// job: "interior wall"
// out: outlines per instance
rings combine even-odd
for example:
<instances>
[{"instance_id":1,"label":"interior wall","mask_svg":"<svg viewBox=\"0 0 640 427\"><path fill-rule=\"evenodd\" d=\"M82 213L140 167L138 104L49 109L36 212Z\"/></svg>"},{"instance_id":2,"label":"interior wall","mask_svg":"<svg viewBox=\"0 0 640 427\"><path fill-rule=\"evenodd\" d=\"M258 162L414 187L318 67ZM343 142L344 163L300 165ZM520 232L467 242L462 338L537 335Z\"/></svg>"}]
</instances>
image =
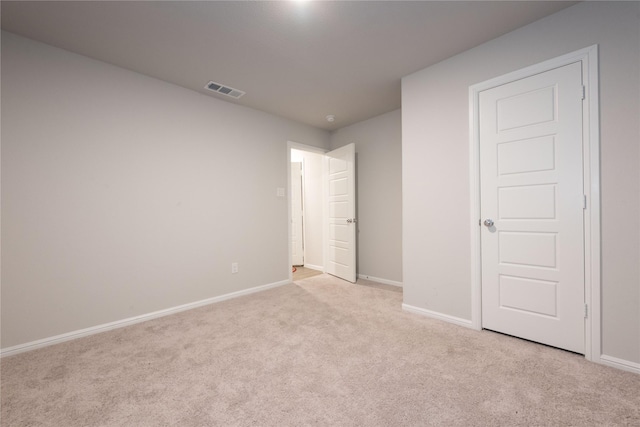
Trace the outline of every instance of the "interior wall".
<instances>
[{"instance_id":1,"label":"interior wall","mask_svg":"<svg viewBox=\"0 0 640 427\"><path fill-rule=\"evenodd\" d=\"M2 171L2 331L2 349L82 329L288 279L287 198L277 196L277 188L287 188L287 140L324 148L330 146L328 132L240 106L8 33L2 32ZM239 274L231 274L231 262L239 262Z\"/></svg>"},{"instance_id":2,"label":"interior wall","mask_svg":"<svg viewBox=\"0 0 640 427\"><path fill-rule=\"evenodd\" d=\"M594 44L599 44L600 90L602 261L602 351L605 355L640 364L640 275L638 260L640 256L640 181L639 177L640 105L640 2L583 2L404 78L402 83L403 181L404 303L464 320L471 319L470 254L469 121L469 86Z\"/></svg>"},{"instance_id":3,"label":"interior wall","mask_svg":"<svg viewBox=\"0 0 640 427\"><path fill-rule=\"evenodd\" d=\"M399 284L403 282L402 263L402 156L401 110L396 110L334 131L331 136L331 148L335 149L355 142L356 158L357 188L358 252L357 256L358 274Z\"/></svg>"}]
</instances>

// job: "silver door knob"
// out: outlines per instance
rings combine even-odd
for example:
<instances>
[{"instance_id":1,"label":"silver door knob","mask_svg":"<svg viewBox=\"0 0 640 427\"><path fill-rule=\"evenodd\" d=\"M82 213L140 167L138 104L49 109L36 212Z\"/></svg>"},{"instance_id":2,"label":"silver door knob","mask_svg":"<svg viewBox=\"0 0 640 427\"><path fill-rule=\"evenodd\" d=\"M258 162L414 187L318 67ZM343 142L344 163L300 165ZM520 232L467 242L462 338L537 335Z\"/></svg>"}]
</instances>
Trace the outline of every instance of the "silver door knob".
<instances>
[{"instance_id":1,"label":"silver door knob","mask_svg":"<svg viewBox=\"0 0 640 427\"><path fill-rule=\"evenodd\" d=\"M491 219L487 219L484 221L484 225L488 227L492 227L494 225L494 221Z\"/></svg>"}]
</instances>

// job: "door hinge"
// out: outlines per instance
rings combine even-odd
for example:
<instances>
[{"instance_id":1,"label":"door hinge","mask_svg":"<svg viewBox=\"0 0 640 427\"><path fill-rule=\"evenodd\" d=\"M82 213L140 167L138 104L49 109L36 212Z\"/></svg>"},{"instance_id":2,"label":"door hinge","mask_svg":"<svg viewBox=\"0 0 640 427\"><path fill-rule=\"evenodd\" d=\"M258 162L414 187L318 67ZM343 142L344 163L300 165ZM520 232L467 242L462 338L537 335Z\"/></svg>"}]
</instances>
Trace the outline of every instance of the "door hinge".
<instances>
[{"instance_id":1,"label":"door hinge","mask_svg":"<svg viewBox=\"0 0 640 427\"><path fill-rule=\"evenodd\" d=\"M587 319L588 317L588 304L585 303L584 308L584 318Z\"/></svg>"},{"instance_id":2,"label":"door hinge","mask_svg":"<svg viewBox=\"0 0 640 427\"><path fill-rule=\"evenodd\" d=\"M583 209L587 209L587 195L583 195Z\"/></svg>"},{"instance_id":3,"label":"door hinge","mask_svg":"<svg viewBox=\"0 0 640 427\"><path fill-rule=\"evenodd\" d=\"M586 96L586 86L582 85L582 98L580 99L585 100Z\"/></svg>"}]
</instances>

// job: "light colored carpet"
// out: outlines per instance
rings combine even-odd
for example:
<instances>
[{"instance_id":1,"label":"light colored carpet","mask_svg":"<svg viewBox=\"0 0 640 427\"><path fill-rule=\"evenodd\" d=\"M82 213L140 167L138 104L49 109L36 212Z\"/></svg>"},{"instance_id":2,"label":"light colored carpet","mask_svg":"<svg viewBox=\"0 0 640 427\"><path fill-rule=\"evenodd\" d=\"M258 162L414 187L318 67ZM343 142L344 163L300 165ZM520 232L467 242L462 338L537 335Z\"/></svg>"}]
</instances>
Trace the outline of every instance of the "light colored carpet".
<instances>
[{"instance_id":1,"label":"light colored carpet","mask_svg":"<svg viewBox=\"0 0 640 427\"><path fill-rule=\"evenodd\" d=\"M361 280L356 286L322 274L303 281L148 322L3 359L1 363L2 426L387 426L585 426L640 425L640 375L589 363L581 356L489 332L478 332L401 311L402 290Z\"/></svg>"}]
</instances>

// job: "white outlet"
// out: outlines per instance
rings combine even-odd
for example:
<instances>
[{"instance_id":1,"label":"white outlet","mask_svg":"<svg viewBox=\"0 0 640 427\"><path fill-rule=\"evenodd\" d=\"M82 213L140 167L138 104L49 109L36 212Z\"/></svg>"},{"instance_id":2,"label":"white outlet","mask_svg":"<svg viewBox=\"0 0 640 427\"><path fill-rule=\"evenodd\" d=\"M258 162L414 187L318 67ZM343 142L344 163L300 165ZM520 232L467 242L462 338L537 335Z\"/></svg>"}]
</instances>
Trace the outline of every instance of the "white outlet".
<instances>
[{"instance_id":1,"label":"white outlet","mask_svg":"<svg viewBox=\"0 0 640 427\"><path fill-rule=\"evenodd\" d=\"M231 264L231 273L234 274L238 273L239 269L238 264L239 263L235 262Z\"/></svg>"},{"instance_id":2,"label":"white outlet","mask_svg":"<svg viewBox=\"0 0 640 427\"><path fill-rule=\"evenodd\" d=\"M285 190L286 189L278 187L280 188L277 188L277 197L285 197Z\"/></svg>"}]
</instances>

